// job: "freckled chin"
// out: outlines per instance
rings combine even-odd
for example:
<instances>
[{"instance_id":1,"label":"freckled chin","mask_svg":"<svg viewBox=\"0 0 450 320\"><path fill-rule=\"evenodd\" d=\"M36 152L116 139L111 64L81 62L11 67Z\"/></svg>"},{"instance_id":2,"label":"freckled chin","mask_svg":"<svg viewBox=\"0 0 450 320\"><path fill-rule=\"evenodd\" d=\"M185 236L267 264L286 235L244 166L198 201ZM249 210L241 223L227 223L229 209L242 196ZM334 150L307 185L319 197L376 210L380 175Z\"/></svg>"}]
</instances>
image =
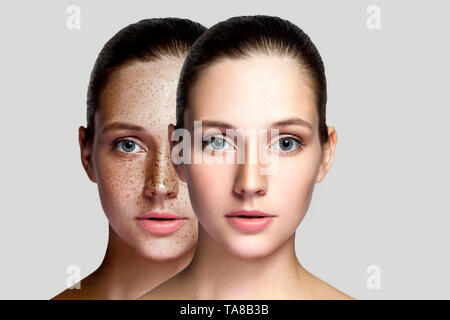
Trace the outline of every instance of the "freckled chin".
<instances>
[{"instance_id":1,"label":"freckled chin","mask_svg":"<svg viewBox=\"0 0 450 320\"><path fill-rule=\"evenodd\" d=\"M110 224L118 239L124 243L128 249L131 248L141 256L147 259L162 262L179 258L191 251L195 245L197 238L197 231L191 223L187 221L185 228L178 231L167 236L160 237L142 229L136 220L129 217L125 217L118 215L108 217Z\"/></svg>"},{"instance_id":2,"label":"freckled chin","mask_svg":"<svg viewBox=\"0 0 450 320\"><path fill-rule=\"evenodd\" d=\"M176 233L166 237L158 237L147 233L142 237L137 239L138 243L136 247L140 248L141 254L153 260L161 261L167 261L179 258L182 256L187 254L194 249L197 241L197 229L190 226L186 226L186 230L182 233Z\"/></svg>"}]
</instances>

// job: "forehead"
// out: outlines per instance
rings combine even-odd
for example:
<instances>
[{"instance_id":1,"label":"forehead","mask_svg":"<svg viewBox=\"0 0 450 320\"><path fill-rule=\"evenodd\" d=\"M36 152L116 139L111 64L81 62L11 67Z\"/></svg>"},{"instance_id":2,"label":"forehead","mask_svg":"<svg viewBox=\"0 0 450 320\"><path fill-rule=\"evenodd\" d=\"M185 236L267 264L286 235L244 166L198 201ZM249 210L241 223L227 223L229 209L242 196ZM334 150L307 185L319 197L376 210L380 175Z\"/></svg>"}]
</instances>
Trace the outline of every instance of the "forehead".
<instances>
[{"instance_id":1,"label":"forehead","mask_svg":"<svg viewBox=\"0 0 450 320\"><path fill-rule=\"evenodd\" d=\"M192 90L190 97L190 115L195 120L211 119L229 122L237 127L254 127L267 126L271 123L290 117L299 117L311 123L314 129L317 125L317 113L314 92L310 84L310 79L301 68L296 60L286 57L262 55L255 55L247 58L231 59L225 59L215 63L203 71Z\"/></svg>"},{"instance_id":2,"label":"forehead","mask_svg":"<svg viewBox=\"0 0 450 320\"><path fill-rule=\"evenodd\" d=\"M96 114L96 122L105 123L115 121L125 121L135 123L142 125L155 125L155 123L164 123L167 127L167 124L174 121L175 117L175 107L176 89L180 71L185 58L171 57L165 57L163 58L148 62L138 61L132 61L120 67L111 74L106 85L100 95L99 103L100 107Z\"/></svg>"}]
</instances>

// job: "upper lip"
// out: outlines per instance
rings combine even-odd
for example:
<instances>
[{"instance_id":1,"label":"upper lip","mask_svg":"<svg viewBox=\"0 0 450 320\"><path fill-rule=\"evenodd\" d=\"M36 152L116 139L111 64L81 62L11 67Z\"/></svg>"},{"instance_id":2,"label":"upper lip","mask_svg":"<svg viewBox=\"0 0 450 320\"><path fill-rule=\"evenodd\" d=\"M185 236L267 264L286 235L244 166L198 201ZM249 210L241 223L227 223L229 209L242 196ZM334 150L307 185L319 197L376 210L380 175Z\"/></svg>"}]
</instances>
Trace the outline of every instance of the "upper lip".
<instances>
[{"instance_id":1,"label":"upper lip","mask_svg":"<svg viewBox=\"0 0 450 320\"><path fill-rule=\"evenodd\" d=\"M167 212L165 212L151 211L137 217L137 219L147 219L151 218L162 219L173 219L175 220L186 219L188 218L181 217L173 213Z\"/></svg>"},{"instance_id":2,"label":"upper lip","mask_svg":"<svg viewBox=\"0 0 450 320\"><path fill-rule=\"evenodd\" d=\"M246 216L251 217L273 217L277 215L274 215L270 214L257 210L238 210L225 215L228 217Z\"/></svg>"}]
</instances>

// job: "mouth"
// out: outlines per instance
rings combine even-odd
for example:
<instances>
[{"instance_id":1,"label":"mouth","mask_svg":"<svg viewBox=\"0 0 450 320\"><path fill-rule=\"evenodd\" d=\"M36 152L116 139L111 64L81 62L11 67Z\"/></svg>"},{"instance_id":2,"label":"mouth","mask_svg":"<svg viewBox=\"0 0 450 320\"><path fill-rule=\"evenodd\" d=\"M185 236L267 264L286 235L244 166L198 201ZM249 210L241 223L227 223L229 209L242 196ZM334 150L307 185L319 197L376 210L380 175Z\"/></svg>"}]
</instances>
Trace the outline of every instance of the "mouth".
<instances>
[{"instance_id":1,"label":"mouth","mask_svg":"<svg viewBox=\"0 0 450 320\"><path fill-rule=\"evenodd\" d=\"M170 234L174 232L180 228L184 223L187 218L181 217L173 213L165 212L160 212L152 211L137 217L136 218L140 226L147 231L152 234L159 235L165 235Z\"/></svg>"},{"instance_id":2,"label":"mouth","mask_svg":"<svg viewBox=\"0 0 450 320\"><path fill-rule=\"evenodd\" d=\"M225 215L230 224L239 231L246 233L254 233L265 229L271 222L276 215L269 214L256 210L250 210L252 211L244 210L239 210Z\"/></svg>"}]
</instances>

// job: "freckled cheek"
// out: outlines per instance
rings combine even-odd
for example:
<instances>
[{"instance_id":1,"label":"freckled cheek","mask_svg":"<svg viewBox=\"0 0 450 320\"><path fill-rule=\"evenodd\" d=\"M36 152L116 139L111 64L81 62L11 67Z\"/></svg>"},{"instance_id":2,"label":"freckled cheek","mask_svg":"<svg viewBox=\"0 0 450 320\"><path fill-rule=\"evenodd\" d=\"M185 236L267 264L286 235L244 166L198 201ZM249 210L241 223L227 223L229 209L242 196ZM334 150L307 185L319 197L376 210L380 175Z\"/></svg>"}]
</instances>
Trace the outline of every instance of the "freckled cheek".
<instances>
[{"instance_id":1,"label":"freckled cheek","mask_svg":"<svg viewBox=\"0 0 450 320\"><path fill-rule=\"evenodd\" d=\"M176 198L171 203L170 201L170 206L176 209L179 213L184 215L195 220L196 218L192 208L187 187L188 186L180 181L179 180L179 184L178 188L179 191Z\"/></svg>"},{"instance_id":2,"label":"freckled cheek","mask_svg":"<svg viewBox=\"0 0 450 320\"><path fill-rule=\"evenodd\" d=\"M143 171L143 164L139 161L124 160L118 159L103 158L96 163L96 170L97 182L103 207L107 210L128 208L136 207L137 204L142 192L144 183L142 169Z\"/></svg>"}]
</instances>

